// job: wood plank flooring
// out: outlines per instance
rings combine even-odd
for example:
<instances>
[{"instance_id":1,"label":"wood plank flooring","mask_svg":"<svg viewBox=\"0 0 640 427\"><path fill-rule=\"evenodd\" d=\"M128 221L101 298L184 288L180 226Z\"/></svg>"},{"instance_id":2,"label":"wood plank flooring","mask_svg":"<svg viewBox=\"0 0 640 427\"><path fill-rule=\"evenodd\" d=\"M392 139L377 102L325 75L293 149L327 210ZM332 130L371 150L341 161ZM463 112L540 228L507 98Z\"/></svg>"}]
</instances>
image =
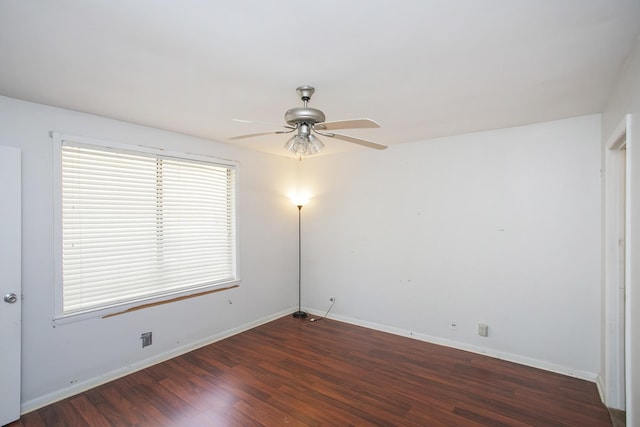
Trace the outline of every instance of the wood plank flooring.
<instances>
[{"instance_id":1,"label":"wood plank flooring","mask_svg":"<svg viewBox=\"0 0 640 427\"><path fill-rule=\"evenodd\" d=\"M311 322L285 317L24 415L10 427L93 426L410 426L611 426L609 415L592 383L491 358L367 329L327 319Z\"/></svg>"}]
</instances>

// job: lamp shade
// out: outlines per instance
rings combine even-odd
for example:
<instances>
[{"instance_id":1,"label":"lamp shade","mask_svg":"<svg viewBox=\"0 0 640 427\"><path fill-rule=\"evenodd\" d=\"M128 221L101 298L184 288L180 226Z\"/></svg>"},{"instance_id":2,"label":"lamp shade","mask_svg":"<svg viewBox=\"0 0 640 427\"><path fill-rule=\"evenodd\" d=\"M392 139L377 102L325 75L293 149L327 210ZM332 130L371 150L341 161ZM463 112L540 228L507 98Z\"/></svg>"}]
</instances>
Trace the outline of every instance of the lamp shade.
<instances>
[{"instance_id":1,"label":"lamp shade","mask_svg":"<svg viewBox=\"0 0 640 427\"><path fill-rule=\"evenodd\" d=\"M291 202L295 205L297 206L301 206L306 205L309 201L310 197L308 193L295 193L297 194L292 194L290 197Z\"/></svg>"}]
</instances>

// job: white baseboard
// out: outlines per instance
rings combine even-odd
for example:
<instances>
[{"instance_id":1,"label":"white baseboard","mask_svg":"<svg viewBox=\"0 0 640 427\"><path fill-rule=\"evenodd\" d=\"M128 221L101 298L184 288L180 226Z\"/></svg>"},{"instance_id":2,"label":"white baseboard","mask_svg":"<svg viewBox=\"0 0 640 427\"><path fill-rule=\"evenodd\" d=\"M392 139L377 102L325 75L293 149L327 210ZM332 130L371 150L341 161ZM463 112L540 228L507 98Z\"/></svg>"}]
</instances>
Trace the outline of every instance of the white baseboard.
<instances>
[{"instance_id":1,"label":"white baseboard","mask_svg":"<svg viewBox=\"0 0 640 427\"><path fill-rule=\"evenodd\" d=\"M281 317L292 312L296 309L290 308L245 324L216 334L205 338L170 350L135 363L71 385L62 389L56 391L21 403L21 414L24 414L85 391L114 380L194 350L248 330Z\"/></svg>"},{"instance_id":2,"label":"white baseboard","mask_svg":"<svg viewBox=\"0 0 640 427\"><path fill-rule=\"evenodd\" d=\"M598 374L552 363L520 355L500 351L429 335L423 334L385 325L344 316L333 314L329 314L329 318L363 327L440 345L484 355L511 362L548 371L565 375L593 382L599 387L597 380ZM322 316L326 313L310 309L307 311L315 316Z\"/></svg>"}]
</instances>

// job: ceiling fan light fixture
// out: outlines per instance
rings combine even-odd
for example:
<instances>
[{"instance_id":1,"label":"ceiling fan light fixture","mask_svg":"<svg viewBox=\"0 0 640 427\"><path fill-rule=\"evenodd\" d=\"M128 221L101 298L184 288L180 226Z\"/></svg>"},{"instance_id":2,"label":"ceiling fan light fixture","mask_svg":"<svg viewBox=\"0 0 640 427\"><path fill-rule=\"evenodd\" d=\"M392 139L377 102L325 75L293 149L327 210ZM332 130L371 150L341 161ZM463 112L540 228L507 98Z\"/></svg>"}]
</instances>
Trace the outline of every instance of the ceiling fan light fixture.
<instances>
[{"instance_id":1,"label":"ceiling fan light fixture","mask_svg":"<svg viewBox=\"0 0 640 427\"><path fill-rule=\"evenodd\" d=\"M307 148L303 138L299 135L295 135L290 138L284 146L284 148L290 151L295 154L304 154Z\"/></svg>"},{"instance_id":2,"label":"ceiling fan light fixture","mask_svg":"<svg viewBox=\"0 0 640 427\"><path fill-rule=\"evenodd\" d=\"M301 125L298 133L289 139L284 146L287 150L301 157L315 154L321 151L325 147L321 140L311 133L309 131L309 126L305 125Z\"/></svg>"},{"instance_id":3,"label":"ceiling fan light fixture","mask_svg":"<svg viewBox=\"0 0 640 427\"><path fill-rule=\"evenodd\" d=\"M308 147L308 151L310 151L310 154L315 154L322 150L324 147L324 145L321 140L311 133L308 138L309 140Z\"/></svg>"}]
</instances>

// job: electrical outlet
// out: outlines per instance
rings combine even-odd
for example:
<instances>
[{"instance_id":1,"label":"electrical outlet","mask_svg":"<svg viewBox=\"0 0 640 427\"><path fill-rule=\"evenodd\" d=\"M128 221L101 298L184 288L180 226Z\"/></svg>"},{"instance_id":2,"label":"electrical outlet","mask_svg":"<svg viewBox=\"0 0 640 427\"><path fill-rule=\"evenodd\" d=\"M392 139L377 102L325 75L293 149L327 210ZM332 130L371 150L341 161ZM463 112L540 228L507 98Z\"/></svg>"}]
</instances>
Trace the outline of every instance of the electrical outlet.
<instances>
[{"instance_id":1,"label":"electrical outlet","mask_svg":"<svg viewBox=\"0 0 640 427\"><path fill-rule=\"evenodd\" d=\"M455 322L451 322L450 325L450 329L455 332L457 329L457 323Z\"/></svg>"},{"instance_id":2,"label":"electrical outlet","mask_svg":"<svg viewBox=\"0 0 640 427\"><path fill-rule=\"evenodd\" d=\"M329 299L330 302L333 303L335 302L335 298L334 296L330 296Z\"/></svg>"},{"instance_id":3,"label":"electrical outlet","mask_svg":"<svg viewBox=\"0 0 640 427\"><path fill-rule=\"evenodd\" d=\"M150 346L152 343L152 332L145 332L147 333L142 333L140 338L142 341L142 347Z\"/></svg>"},{"instance_id":4,"label":"electrical outlet","mask_svg":"<svg viewBox=\"0 0 640 427\"><path fill-rule=\"evenodd\" d=\"M478 324L478 335L484 337L488 337L488 328L489 328L487 324Z\"/></svg>"}]
</instances>

